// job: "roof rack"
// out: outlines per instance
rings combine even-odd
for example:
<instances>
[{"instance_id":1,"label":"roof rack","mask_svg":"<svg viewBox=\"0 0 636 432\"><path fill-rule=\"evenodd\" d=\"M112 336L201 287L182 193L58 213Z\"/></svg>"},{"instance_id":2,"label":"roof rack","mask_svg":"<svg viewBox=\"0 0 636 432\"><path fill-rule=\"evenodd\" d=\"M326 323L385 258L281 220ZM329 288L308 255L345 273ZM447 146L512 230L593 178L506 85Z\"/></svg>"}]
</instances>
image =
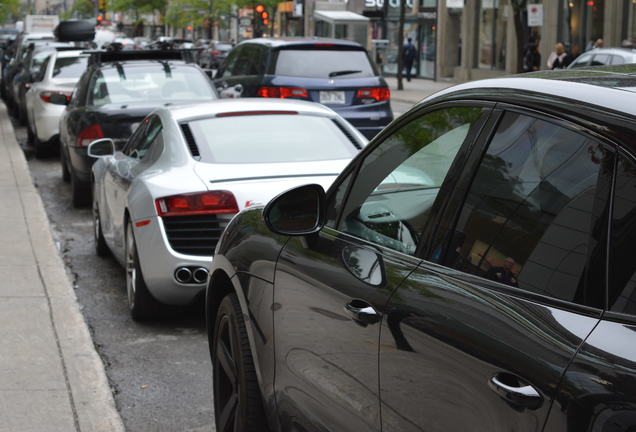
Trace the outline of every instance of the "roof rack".
<instances>
[{"instance_id":1,"label":"roof rack","mask_svg":"<svg viewBox=\"0 0 636 432\"><path fill-rule=\"evenodd\" d=\"M143 60L156 60L160 61L175 60L181 60L187 62L192 62L192 56L190 50L107 50L96 50L92 51L83 51L87 54L90 54L89 65L107 63L126 61Z\"/></svg>"}]
</instances>

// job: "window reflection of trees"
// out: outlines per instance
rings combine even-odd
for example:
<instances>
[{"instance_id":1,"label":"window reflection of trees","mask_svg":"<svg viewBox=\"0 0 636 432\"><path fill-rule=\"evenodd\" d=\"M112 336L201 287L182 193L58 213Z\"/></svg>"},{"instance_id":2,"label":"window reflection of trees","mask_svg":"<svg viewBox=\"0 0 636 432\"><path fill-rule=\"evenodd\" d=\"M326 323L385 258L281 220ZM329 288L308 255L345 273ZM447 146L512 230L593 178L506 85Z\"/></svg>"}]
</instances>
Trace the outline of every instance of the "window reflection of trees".
<instances>
[{"instance_id":1,"label":"window reflection of trees","mask_svg":"<svg viewBox=\"0 0 636 432\"><path fill-rule=\"evenodd\" d=\"M571 300L582 287L589 247L589 234L592 227L596 184L604 152L598 144L578 134L543 121L515 114L506 114L480 166L461 213L456 234L446 263L462 270L514 286L527 290Z\"/></svg>"}]
</instances>

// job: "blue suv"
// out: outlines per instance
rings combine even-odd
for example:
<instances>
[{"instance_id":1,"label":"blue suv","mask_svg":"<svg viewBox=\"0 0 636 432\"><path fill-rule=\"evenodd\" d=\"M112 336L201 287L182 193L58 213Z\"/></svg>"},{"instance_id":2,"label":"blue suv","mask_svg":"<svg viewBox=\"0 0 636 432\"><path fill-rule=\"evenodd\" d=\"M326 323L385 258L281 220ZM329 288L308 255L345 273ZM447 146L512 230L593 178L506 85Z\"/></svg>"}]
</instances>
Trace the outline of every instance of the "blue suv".
<instances>
[{"instance_id":1,"label":"blue suv","mask_svg":"<svg viewBox=\"0 0 636 432\"><path fill-rule=\"evenodd\" d=\"M293 38L279 39L262 38L244 41L234 48L217 71L214 81L221 97L259 97L290 98L314 101L328 106L347 120L369 139L373 137L393 120L390 104L390 92L386 82L377 72L364 47L352 41L315 38Z\"/></svg>"}]
</instances>

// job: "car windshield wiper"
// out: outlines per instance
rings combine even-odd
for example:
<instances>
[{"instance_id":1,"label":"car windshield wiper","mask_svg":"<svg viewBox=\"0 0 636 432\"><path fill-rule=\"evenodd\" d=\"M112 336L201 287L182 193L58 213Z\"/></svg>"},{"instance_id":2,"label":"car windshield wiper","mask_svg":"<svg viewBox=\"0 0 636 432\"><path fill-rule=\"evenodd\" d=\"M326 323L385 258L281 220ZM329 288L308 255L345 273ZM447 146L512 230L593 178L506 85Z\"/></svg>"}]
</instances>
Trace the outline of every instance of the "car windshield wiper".
<instances>
[{"instance_id":1,"label":"car windshield wiper","mask_svg":"<svg viewBox=\"0 0 636 432\"><path fill-rule=\"evenodd\" d=\"M340 70L342 71L337 71L331 72L328 74L329 78L338 76L351 74L363 72L360 70Z\"/></svg>"}]
</instances>

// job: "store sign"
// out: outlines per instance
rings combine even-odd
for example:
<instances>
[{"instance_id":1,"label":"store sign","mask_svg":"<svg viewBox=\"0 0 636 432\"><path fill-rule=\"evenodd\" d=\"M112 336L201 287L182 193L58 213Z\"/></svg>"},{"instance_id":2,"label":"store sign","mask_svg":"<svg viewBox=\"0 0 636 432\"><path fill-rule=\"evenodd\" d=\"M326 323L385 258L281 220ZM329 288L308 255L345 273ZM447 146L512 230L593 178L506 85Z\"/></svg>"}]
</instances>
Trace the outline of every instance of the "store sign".
<instances>
[{"instance_id":1,"label":"store sign","mask_svg":"<svg viewBox=\"0 0 636 432\"><path fill-rule=\"evenodd\" d=\"M380 9L384 7L384 0L365 0L365 8L380 8ZM389 6L393 8L399 8L400 4L400 0L389 0ZM406 5L407 9L412 9L414 5L414 0L406 0Z\"/></svg>"},{"instance_id":2,"label":"store sign","mask_svg":"<svg viewBox=\"0 0 636 432\"><path fill-rule=\"evenodd\" d=\"M447 0L446 2L447 8L463 8L464 6L464 0Z\"/></svg>"},{"instance_id":3,"label":"store sign","mask_svg":"<svg viewBox=\"0 0 636 432\"><path fill-rule=\"evenodd\" d=\"M531 4L527 6L528 15L528 26L532 27L543 26L543 4Z\"/></svg>"}]
</instances>

